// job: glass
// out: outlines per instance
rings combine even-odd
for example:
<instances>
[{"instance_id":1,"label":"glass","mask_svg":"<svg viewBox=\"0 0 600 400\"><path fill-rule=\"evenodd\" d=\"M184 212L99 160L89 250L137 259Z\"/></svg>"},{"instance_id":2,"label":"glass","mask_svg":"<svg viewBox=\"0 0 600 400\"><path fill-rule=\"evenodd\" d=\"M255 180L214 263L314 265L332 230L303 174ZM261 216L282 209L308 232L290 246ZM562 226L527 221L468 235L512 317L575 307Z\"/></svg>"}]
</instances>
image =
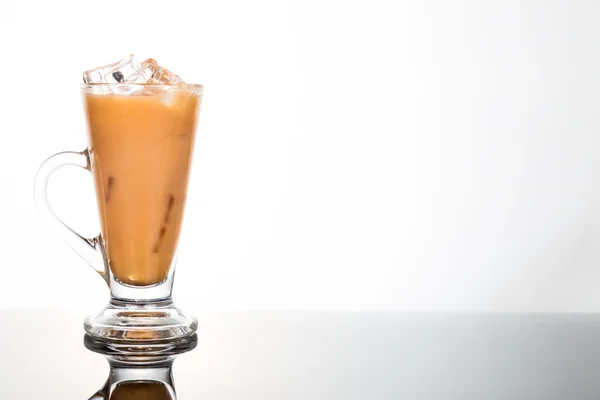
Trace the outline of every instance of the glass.
<instances>
[{"instance_id":1,"label":"glass","mask_svg":"<svg viewBox=\"0 0 600 400\"><path fill-rule=\"evenodd\" d=\"M83 84L81 88L88 130L89 147L81 152L65 152L54 155L43 163L36 176L34 193L37 207L42 217L66 243L101 275L110 289L109 305L99 313L86 319L84 327L89 334L96 337L129 340L149 340L181 338L191 334L198 328L195 318L186 315L173 305L172 290L178 241L183 217L197 120L203 89L201 85ZM53 212L47 200L47 181L56 168L66 165L78 166L93 173L100 219L101 233L93 238L85 238L63 223Z\"/></svg>"},{"instance_id":2,"label":"glass","mask_svg":"<svg viewBox=\"0 0 600 400\"><path fill-rule=\"evenodd\" d=\"M172 370L173 362L178 355L194 349L197 344L197 335L193 335L180 340L165 343L157 342L146 343L136 346L128 342L119 343L96 339L88 335L84 336L84 345L90 350L105 356L110 366L109 375L103 387L90 397L90 400L131 400L135 399L154 400L176 400L176 393Z\"/></svg>"}]
</instances>

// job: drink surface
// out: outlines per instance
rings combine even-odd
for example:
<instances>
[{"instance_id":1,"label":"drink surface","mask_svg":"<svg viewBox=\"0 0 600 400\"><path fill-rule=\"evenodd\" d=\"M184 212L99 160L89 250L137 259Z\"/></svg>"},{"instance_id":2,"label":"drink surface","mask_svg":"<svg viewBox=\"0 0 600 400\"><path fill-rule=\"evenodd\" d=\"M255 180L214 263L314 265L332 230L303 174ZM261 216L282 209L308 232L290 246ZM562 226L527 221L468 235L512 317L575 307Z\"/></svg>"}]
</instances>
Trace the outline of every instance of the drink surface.
<instances>
[{"instance_id":1,"label":"drink surface","mask_svg":"<svg viewBox=\"0 0 600 400\"><path fill-rule=\"evenodd\" d=\"M91 164L94 177L103 237L111 271L118 280L126 284L137 286L146 286L160 283L166 279L176 250L184 210L199 102L197 95L188 89L171 88L168 93L129 95L110 94L106 95L84 94L84 103L88 125Z\"/></svg>"}]
</instances>

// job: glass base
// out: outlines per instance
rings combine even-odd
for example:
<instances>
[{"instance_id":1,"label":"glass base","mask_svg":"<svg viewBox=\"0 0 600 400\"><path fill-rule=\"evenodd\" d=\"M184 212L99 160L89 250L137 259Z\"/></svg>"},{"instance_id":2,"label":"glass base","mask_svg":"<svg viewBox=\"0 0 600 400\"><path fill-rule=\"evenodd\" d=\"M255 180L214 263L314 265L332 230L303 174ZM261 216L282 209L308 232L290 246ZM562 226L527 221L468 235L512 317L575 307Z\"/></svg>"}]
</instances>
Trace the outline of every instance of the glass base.
<instances>
[{"instance_id":1,"label":"glass base","mask_svg":"<svg viewBox=\"0 0 600 400\"><path fill-rule=\"evenodd\" d=\"M176 356L192 350L197 346L198 339L195 333L187 337L179 339L166 341L149 341L145 340L136 342L110 339L110 340L92 337L86 333L84 337L84 344L86 348L94 352L104 355L112 366L150 366L154 367L163 366L170 366L173 362Z\"/></svg>"},{"instance_id":2,"label":"glass base","mask_svg":"<svg viewBox=\"0 0 600 400\"><path fill-rule=\"evenodd\" d=\"M85 331L92 337L108 340L131 341L153 341L182 339L191 335L197 330L197 319L185 314L175 307L171 299L148 302L129 302L118 300L113 298L105 309L95 315L86 318L84 325Z\"/></svg>"}]
</instances>

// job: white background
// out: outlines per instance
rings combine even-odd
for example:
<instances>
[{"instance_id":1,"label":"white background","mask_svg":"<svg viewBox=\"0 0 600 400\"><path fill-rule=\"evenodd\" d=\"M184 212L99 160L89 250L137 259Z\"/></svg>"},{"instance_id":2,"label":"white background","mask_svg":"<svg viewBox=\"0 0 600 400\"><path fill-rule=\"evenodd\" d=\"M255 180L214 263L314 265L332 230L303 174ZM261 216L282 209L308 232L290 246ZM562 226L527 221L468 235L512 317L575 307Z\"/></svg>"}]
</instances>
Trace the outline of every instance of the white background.
<instances>
[{"instance_id":1,"label":"white background","mask_svg":"<svg viewBox=\"0 0 600 400\"><path fill-rule=\"evenodd\" d=\"M267 309L600 311L600 48L598 44L600 9L595 1L411 1L257 0L73 2L6 2L0 4L1 79L0 112L1 307L61 307L96 311L108 300L102 280L42 223L33 205L32 184L37 167L48 155L65 150L81 150L87 145L79 87L81 71L136 53L141 59L151 56L189 81L206 85L175 287L175 299L185 310L224 309ZM59 216L90 237L98 230L91 178L86 171L62 169L51 183L50 197Z\"/></svg>"}]
</instances>

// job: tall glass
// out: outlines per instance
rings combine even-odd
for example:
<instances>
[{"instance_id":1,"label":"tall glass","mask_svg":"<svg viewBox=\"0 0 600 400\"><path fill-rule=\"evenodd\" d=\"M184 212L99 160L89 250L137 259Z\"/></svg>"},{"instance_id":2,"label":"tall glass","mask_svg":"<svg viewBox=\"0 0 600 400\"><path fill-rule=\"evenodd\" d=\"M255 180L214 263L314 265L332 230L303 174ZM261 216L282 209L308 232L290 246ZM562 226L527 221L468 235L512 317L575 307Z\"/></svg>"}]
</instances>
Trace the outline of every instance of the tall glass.
<instances>
[{"instance_id":1,"label":"tall glass","mask_svg":"<svg viewBox=\"0 0 600 400\"><path fill-rule=\"evenodd\" d=\"M175 307L171 298L177 248L185 204L196 126L203 90L201 85L85 84L81 86L88 129L89 147L81 152L65 152L56 154L44 162L38 172L35 183L35 200L41 215L65 242L69 245L103 277L111 291L109 305L98 314L87 318L83 326L91 336L130 340L151 340L170 339L188 336L196 330L197 322L193 317L187 316ZM54 170L65 165L74 165L88 170L93 174L100 219L101 233L93 238L84 238L66 225L54 214L47 201L47 181Z\"/></svg>"}]
</instances>

